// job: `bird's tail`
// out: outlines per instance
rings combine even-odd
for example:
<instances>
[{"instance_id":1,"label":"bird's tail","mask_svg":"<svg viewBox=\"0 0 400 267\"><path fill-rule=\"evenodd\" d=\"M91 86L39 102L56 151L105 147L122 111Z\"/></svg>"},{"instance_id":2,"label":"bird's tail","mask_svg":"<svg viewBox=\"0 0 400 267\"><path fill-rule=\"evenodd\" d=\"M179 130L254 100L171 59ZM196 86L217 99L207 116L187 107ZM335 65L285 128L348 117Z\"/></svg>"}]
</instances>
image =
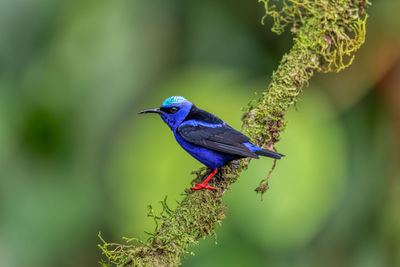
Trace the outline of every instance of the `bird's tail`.
<instances>
[{"instance_id":1,"label":"bird's tail","mask_svg":"<svg viewBox=\"0 0 400 267\"><path fill-rule=\"evenodd\" d=\"M262 156L264 156L276 159L281 159L279 158L286 156L284 155L270 150L264 149L259 150L255 151L256 154Z\"/></svg>"}]
</instances>

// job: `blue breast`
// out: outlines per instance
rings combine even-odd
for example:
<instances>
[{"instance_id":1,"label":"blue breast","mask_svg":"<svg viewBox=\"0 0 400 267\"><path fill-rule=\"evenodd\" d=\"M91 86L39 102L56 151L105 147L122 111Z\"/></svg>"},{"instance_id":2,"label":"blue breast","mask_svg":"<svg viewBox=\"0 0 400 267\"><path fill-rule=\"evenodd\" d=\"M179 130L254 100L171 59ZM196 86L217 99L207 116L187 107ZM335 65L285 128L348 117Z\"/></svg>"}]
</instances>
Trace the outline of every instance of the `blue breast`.
<instances>
[{"instance_id":1,"label":"blue breast","mask_svg":"<svg viewBox=\"0 0 400 267\"><path fill-rule=\"evenodd\" d=\"M187 152L199 161L211 169L220 168L228 162L237 158L235 156L223 153L220 153L216 151L194 145L184 140L175 130L174 134L177 141Z\"/></svg>"}]
</instances>

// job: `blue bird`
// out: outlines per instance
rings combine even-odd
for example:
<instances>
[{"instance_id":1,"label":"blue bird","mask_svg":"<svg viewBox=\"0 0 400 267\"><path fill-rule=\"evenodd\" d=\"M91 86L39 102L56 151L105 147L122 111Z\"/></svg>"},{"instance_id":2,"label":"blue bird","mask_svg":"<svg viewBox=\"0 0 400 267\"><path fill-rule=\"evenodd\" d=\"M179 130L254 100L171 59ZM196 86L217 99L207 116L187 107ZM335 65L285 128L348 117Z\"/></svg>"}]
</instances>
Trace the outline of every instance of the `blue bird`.
<instances>
[{"instance_id":1,"label":"blue bird","mask_svg":"<svg viewBox=\"0 0 400 267\"><path fill-rule=\"evenodd\" d=\"M182 96L173 96L166 99L160 108L143 110L138 114L151 113L156 113L160 115L163 120L172 130L177 141L188 153L213 171L201 184L197 184L190 189L197 190L204 188L214 190L214 188L207 185L208 181L217 173L218 168L233 160L247 157L256 158L260 155L276 159L280 159L284 155L265 149L259 147L251 143L249 137L234 129L214 115L197 107Z\"/></svg>"}]
</instances>

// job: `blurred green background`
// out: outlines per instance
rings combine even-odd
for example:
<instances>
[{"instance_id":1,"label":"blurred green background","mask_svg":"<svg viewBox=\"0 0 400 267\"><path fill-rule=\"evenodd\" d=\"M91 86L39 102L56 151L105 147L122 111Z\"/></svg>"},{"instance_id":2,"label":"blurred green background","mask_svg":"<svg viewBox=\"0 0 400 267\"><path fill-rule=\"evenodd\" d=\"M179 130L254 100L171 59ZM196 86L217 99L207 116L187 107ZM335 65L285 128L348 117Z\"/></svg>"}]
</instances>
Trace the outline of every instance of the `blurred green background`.
<instances>
[{"instance_id":1,"label":"blurred green background","mask_svg":"<svg viewBox=\"0 0 400 267\"><path fill-rule=\"evenodd\" d=\"M201 166L178 146L169 130L157 116L137 116L138 111L159 106L167 96L183 95L200 107L216 114L236 128L240 129L241 108L245 107L256 91L261 92L267 85L270 75L292 43L290 33L278 36L270 32L271 19L264 28L259 22L265 11L257 1L185 0L86 1L70 0L1 0L0 7L0 266L96 266L100 256L97 235L100 230L107 241L120 241L122 236L146 238L144 231L152 231L155 223L146 216L148 203L160 209L159 201L167 195L170 206L174 207L192 178L189 172ZM366 43L357 54L353 66L338 74L316 74L287 117L288 125L276 148L287 156L280 161L270 181L270 189L262 200L253 190L272 166L272 161L266 158L255 161L226 195L227 218L217 230L217 245L212 237L202 241L192 249L197 256L184 258L183 266L352 266L357 267L400 266L400 21L398 17L399 0L377 0L369 10Z\"/></svg>"}]
</instances>

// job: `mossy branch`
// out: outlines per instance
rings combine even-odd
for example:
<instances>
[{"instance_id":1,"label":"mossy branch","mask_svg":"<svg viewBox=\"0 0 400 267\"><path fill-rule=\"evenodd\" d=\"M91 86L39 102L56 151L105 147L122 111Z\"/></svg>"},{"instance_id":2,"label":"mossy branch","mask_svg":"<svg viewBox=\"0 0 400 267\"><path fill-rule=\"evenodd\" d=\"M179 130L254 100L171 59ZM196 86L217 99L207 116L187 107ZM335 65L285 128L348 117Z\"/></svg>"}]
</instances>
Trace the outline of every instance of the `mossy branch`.
<instances>
[{"instance_id":1,"label":"mossy branch","mask_svg":"<svg viewBox=\"0 0 400 267\"><path fill-rule=\"evenodd\" d=\"M367 0L287 0L282 2L267 0L258 0L265 5L266 14L263 19L263 24L267 17L272 17L274 22L271 30L279 34L289 27L294 37L294 44L289 53L284 55L277 70L273 73L271 82L259 98L251 101L242 119L243 127L254 143L260 146L265 146L270 149L274 149L274 144L279 141L280 133L285 127L285 115L289 107L296 101L301 90L308 82L315 71L326 72L339 71L349 66L355 58L353 54L363 43L365 39L366 9L369 4ZM179 266L183 256L189 253L189 245L198 243L198 239L213 235L215 226L225 218L225 207L222 201L222 196L238 178L241 172L248 167L249 159L237 160L220 169L220 174L224 175L226 179L215 185L216 191L206 190L193 191L186 189L184 199L180 202L175 210L171 210L166 203L166 199L162 200L163 212L159 215L155 215L151 206L149 206L149 216L154 218L156 225L154 233L149 233L149 238L146 242L135 239L125 239L126 244L108 243L100 237L102 242L99 246L107 259L101 263L105 266L117 265L122 266ZM268 181L271 171L265 180L261 182L256 191L263 194L268 188ZM196 176L198 182L209 171L203 168L193 172ZM280 9L272 1L281 5Z\"/></svg>"}]
</instances>

